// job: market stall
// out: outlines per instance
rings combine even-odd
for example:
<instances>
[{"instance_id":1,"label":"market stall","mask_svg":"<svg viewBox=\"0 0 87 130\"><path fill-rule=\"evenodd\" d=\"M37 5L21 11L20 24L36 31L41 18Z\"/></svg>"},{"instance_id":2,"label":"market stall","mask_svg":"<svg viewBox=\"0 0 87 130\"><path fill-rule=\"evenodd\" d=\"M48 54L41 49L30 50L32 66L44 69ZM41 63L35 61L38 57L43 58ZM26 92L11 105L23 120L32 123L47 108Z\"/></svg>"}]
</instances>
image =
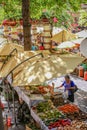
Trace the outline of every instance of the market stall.
<instances>
[{"instance_id":1,"label":"market stall","mask_svg":"<svg viewBox=\"0 0 87 130\"><path fill-rule=\"evenodd\" d=\"M22 78L22 80L20 79L21 73L19 75L19 80L18 80L16 78L17 76L14 77L14 80L17 80L16 83L12 85L16 86L20 86L18 87L14 87L15 89L18 93L28 105L31 111L31 114L35 121L39 124L41 129L44 130L49 130L49 128L54 128L54 124L56 129L58 129L61 125L62 123L62 125L66 124L70 125L71 123L70 119L66 117L66 115L60 111L59 112L55 105L53 101L53 103L52 104L53 99L52 101L52 93L50 92L53 92L48 89L52 87L50 87L46 85L41 85L43 86L37 85L35 85L36 84L38 83L36 82L31 80L31 85L26 79L26 83ZM59 62L60 61L61 61L61 65L65 66L64 65L63 62L65 63L67 62L68 69L67 67L68 70L69 68L69 66L73 69L70 64L68 67L68 60L68 58L66 62L66 58L69 56L66 55L62 56L61 54L60 58L58 57L58 60L57 60L57 57L54 57L53 55L52 61L55 63L57 62L54 62L55 61ZM46 62L46 66L49 61L50 61L50 56L48 61L48 58L47 61L46 60L46 58L42 61L42 65L41 63L40 61L40 66L44 65L43 63L45 63L45 60ZM27 71L28 73L28 68L23 70L24 73L28 74ZM43 82L40 82L40 80L38 80L39 85L45 81L45 77L43 80ZM70 56L73 57L72 60L75 60L77 61L77 57L76 60L75 57L74 56ZM57 115L56 119L54 119L54 115L56 114ZM56 99L60 101L59 102L61 101L60 98L58 99ZM26 77L27 80L27 77L29 77L27 74ZM62 103L61 105L62 105L65 103L63 102ZM39 61L36 63L39 64ZM48 105L50 105L50 102L51 104L52 102L51 106ZM53 60L55 58L56 58L56 59L56 60ZM81 60L82 61L84 58L81 59ZM53 68L53 64L52 62L52 66ZM49 68L50 70L51 72L51 68ZM62 102L64 100L62 98ZM41 108L41 110L37 110L39 109ZM30 66L29 69L31 70ZM60 60L61 57L62 60ZM65 72L61 73L64 74L64 73ZM21 84L21 80L22 82L22 84ZM34 83L34 85L33 87L33 83ZM42 105L43 103L44 105L44 106ZM47 113L44 113L46 112L47 110ZM50 113L49 114L49 115L46 114ZM47 119L47 120L44 119L48 118ZM28 66L28 61L27 64ZM32 64L35 65L37 64ZM39 72L38 69L37 71ZM23 72L22 75L23 77ZM18 82L19 81L20 81L20 83ZM42 111L43 111L43 112L39 112ZM64 127L66 126L61 126ZM43 69L45 69L44 67ZM53 77L55 77L54 75ZM20 84L22 85L18 85ZM57 92L56 94L58 94ZM49 102L48 100L49 98ZM56 100L54 100L55 102ZM80 62L80 59L79 60ZM70 70L71 72L71 69ZM24 82L24 85L23 83ZM45 103L47 104L44 104Z\"/></svg>"},{"instance_id":2,"label":"market stall","mask_svg":"<svg viewBox=\"0 0 87 130\"><path fill-rule=\"evenodd\" d=\"M26 63L23 63L22 66L18 66L13 72L13 83L14 88L17 92L20 97L27 103L31 112L32 117L42 130L47 130L51 129L51 130L55 128L56 130L60 128L60 127L71 126L71 124L72 120L64 113L62 111L58 110L58 106L59 105L60 106L65 104L62 96L62 92L55 92L55 94L53 94L53 89L49 83L43 84L46 81L50 79L52 80L53 78L58 77L67 73L68 73L72 72L75 67L81 62L85 59L84 58L77 55L68 54L68 55L53 56L49 56L32 61L26 61ZM15 73L17 72L16 69L18 70L18 68L22 68L22 70L19 74ZM8 77L10 76L8 74L7 80L11 83L12 83L11 79L12 77ZM35 73L38 76L35 78L30 77L30 76ZM56 94L59 97L57 98L56 99ZM59 104L57 106L56 104L58 103ZM70 60L72 61L70 64ZM73 64L71 63L76 62ZM29 76L30 78L30 79L28 78ZM77 109L79 109L78 107ZM56 70L58 71L55 71ZM19 87L16 87L17 86Z\"/></svg>"},{"instance_id":3,"label":"market stall","mask_svg":"<svg viewBox=\"0 0 87 130\"><path fill-rule=\"evenodd\" d=\"M57 34L54 35L51 40L57 43L59 43L72 40L75 39L76 39L76 35L68 31L64 30L63 30Z\"/></svg>"},{"instance_id":4,"label":"market stall","mask_svg":"<svg viewBox=\"0 0 87 130\"><path fill-rule=\"evenodd\" d=\"M78 65L76 69L74 70L73 74L79 76L77 77L83 78L86 82L87 80L87 51L86 46L87 42L87 38L86 38L84 39L83 39L80 45L80 54L84 56L85 58L85 59L82 63Z\"/></svg>"},{"instance_id":5,"label":"market stall","mask_svg":"<svg viewBox=\"0 0 87 130\"><path fill-rule=\"evenodd\" d=\"M23 99L27 104L28 102L29 107L31 110L31 114L35 121L38 123L42 130L50 130L48 129L53 130L55 128L56 130L60 128L64 128L64 130L67 128L69 129L73 128L77 128L80 123L82 124L79 127L79 130L80 130L80 128L87 128L87 126L85 122L87 118L87 114L84 112L82 112L86 110L85 109L81 110L81 106L80 106L77 104L63 104L62 102L62 105L58 104L58 105L59 106L55 107L51 99L51 97L46 99L45 96L45 94L43 94L42 93L42 91L38 91L41 92L38 94L38 98L37 99L37 94L34 93L33 99L32 96L32 92L30 95L29 93L33 91L37 93L38 87L40 86L36 86L36 91L35 88L27 86L27 87L24 88L24 87L15 87L15 89L18 93ZM45 92L47 93L50 92L46 89L45 90ZM47 87L45 86L42 87L45 88ZM82 92L81 95L79 96L82 96ZM25 88L26 88L28 89L26 90ZM41 97L41 93L42 95ZM77 124L76 122L77 120Z\"/></svg>"}]
</instances>

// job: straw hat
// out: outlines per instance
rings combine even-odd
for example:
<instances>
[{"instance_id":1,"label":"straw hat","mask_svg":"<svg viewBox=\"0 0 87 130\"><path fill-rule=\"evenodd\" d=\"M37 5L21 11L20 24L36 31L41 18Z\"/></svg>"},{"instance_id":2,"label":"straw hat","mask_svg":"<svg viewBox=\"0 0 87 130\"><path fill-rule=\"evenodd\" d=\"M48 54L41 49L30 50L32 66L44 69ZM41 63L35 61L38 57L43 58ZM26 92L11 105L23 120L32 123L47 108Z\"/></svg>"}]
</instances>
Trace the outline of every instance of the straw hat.
<instances>
[{"instance_id":1,"label":"straw hat","mask_svg":"<svg viewBox=\"0 0 87 130\"><path fill-rule=\"evenodd\" d=\"M80 48L81 54L87 58L87 38L85 38L81 43Z\"/></svg>"}]
</instances>

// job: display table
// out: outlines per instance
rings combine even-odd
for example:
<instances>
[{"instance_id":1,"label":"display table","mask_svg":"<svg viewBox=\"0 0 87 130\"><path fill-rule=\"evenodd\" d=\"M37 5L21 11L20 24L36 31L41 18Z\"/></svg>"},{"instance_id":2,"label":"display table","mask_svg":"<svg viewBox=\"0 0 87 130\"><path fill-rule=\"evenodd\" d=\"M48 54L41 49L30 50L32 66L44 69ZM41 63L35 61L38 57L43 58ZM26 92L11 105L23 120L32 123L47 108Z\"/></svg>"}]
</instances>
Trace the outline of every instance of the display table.
<instances>
[{"instance_id":1,"label":"display table","mask_svg":"<svg viewBox=\"0 0 87 130\"><path fill-rule=\"evenodd\" d=\"M31 99L26 95L25 94L22 90L21 92L21 89L18 87L16 87L14 88L20 97L22 97L22 98L28 105L31 112L31 115L35 121L39 124L41 129L44 130L50 130L48 128L38 116L31 108Z\"/></svg>"}]
</instances>

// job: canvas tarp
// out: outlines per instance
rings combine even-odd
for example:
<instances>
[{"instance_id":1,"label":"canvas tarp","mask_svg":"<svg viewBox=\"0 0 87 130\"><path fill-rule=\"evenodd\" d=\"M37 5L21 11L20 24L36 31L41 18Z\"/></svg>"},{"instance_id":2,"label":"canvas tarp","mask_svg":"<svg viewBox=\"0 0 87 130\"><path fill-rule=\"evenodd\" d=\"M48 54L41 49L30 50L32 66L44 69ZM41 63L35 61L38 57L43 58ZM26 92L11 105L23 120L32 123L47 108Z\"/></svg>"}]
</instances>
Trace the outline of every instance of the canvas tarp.
<instances>
[{"instance_id":1,"label":"canvas tarp","mask_svg":"<svg viewBox=\"0 0 87 130\"><path fill-rule=\"evenodd\" d=\"M26 53L26 51L22 53L18 53L13 56L10 58L9 59L3 67L1 71L0 72L0 77L5 77L11 70L12 72L12 68L13 69L19 64L23 61L29 58L30 57L31 57L38 54L42 53L44 57L49 55L51 53L48 51L42 51L44 52L38 51L27 51ZM31 63L36 61L37 60L41 58L41 55L39 55L29 60L28 64L32 64ZM23 69L26 64L26 62L22 64L21 63L20 67L17 67L19 68L15 70L15 74L19 72ZM0 68L2 65L1 63L1 65Z\"/></svg>"},{"instance_id":2,"label":"canvas tarp","mask_svg":"<svg viewBox=\"0 0 87 130\"><path fill-rule=\"evenodd\" d=\"M33 63L29 64L31 63L26 62L26 64L22 71L17 75L14 77L13 86L17 86L32 85L40 84L48 80L56 77L60 77L62 75L72 72L75 68L80 63L84 60L84 58L77 55L67 54L69 55L61 55L60 57L56 56L51 56L37 62Z\"/></svg>"},{"instance_id":3,"label":"canvas tarp","mask_svg":"<svg viewBox=\"0 0 87 130\"><path fill-rule=\"evenodd\" d=\"M67 41L63 42L60 44L59 45L57 48L62 49L67 48L71 48L75 47L75 43L73 43L70 41Z\"/></svg>"},{"instance_id":4,"label":"canvas tarp","mask_svg":"<svg viewBox=\"0 0 87 130\"><path fill-rule=\"evenodd\" d=\"M80 38L87 38L87 30L82 30L84 31L81 31L75 34Z\"/></svg>"},{"instance_id":5,"label":"canvas tarp","mask_svg":"<svg viewBox=\"0 0 87 130\"><path fill-rule=\"evenodd\" d=\"M18 51L19 52L23 52L24 51L23 46L17 44L11 43L7 43L3 45L0 49L0 55L8 55L12 50L16 48Z\"/></svg>"}]
</instances>

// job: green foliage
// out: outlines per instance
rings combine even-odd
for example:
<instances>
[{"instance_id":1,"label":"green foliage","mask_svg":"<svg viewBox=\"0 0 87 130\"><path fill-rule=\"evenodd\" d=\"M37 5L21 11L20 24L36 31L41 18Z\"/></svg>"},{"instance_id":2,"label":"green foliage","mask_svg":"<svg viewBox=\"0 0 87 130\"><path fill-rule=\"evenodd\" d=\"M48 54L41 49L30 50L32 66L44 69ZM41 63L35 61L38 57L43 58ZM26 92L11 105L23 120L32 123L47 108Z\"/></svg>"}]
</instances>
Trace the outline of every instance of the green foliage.
<instances>
[{"instance_id":1,"label":"green foliage","mask_svg":"<svg viewBox=\"0 0 87 130\"><path fill-rule=\"evenodd\" d=\"M4 18L4 8L3 10L2 6L0 6L0 15L1 13L0 18L0 24Z\"/></svg>"},{"instance_id":2,"label":"green foliage","mask_svg":"<svg viewBox=\"0 0 87 130\"><path fill-rule=\"evenodd\" d=\"M74 12L78 11L81 7L81 3L87 3L86 0L30 0L30 14L31 18L36 19L40 19L41 16L46 16L48 18L57 17L58 21L58 23L56 23L56 26L60 26L61 25L67 28L69 27L69 26L73 21L72 16L67 12ZM9 19L9 18L16 19L20 19L22 16L22 0L4 0L4 6L3 4L4 12L4 18ZM2 16L1 14L0 19L1 21L3 18L3 12L1 11ZM1 5L3 2L3 0L0 0ZM52 19L50 19L51 21L52 23ZM68 24L67 22L68 20ZM45 10L47 11L44 11Z\"/></svg>"},{"instance_id":3,"label":"green foliage","mask_svg":"<svg viewBox=\"0 0 87 130\"><path fill-rule=\"evenodd\" d=\"M79 21L79 25L82 26L86 27L87 25L87 12L85 10L81 10L80 13Z\"/></svg>"},{"instance_id":4,"label":"green foliage","mask_svg":"<svg viewBox=\"0 0 87 130\"><path fill-rule=\"evenodd\" d=\"M17 0L13 1L15 0L7 0L5 3L4 9L5 13L5 18L7 19L11 19L9 18L14 19L19 19L21 16L21 6Z\"/></svg>"}]
</instances>

